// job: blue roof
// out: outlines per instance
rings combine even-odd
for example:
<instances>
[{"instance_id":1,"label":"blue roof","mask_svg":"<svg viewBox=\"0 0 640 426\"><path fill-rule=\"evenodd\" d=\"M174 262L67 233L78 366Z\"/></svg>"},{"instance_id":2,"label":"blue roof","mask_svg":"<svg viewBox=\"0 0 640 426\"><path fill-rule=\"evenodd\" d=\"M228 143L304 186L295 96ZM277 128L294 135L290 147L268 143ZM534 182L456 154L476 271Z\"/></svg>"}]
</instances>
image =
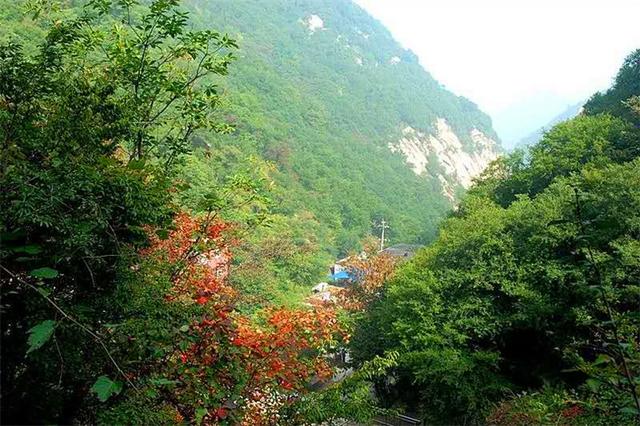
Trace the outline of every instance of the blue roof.
<instances>
[{"instance_id":1,"label":"blue roof","mask_svg":"<svg viewBox=\"0 0 640 426\"><path fill-rule=\"evenodd\" d=\"M350 279L351 277L346 271L342 271L335 274L331 275L331 279L332 278L335 280L346 279Z\"/></svg>"}]
</instances>

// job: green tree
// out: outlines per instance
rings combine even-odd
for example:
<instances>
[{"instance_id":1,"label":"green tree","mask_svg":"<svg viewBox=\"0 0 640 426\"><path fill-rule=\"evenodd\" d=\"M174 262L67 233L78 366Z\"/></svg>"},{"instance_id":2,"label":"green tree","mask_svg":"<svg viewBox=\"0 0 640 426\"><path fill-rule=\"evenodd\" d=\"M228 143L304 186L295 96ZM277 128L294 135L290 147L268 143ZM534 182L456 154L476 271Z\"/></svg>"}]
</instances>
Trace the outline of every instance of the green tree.
<instances>
[{"instance_id":1,"label":"green tree","mask_svg":"<svg viewBox=\"0 0 640 426\"><path fill-rule=\"evenodd\" d=\"M151 224L162 227L168 224L172 214L171 169L190 149L192 136L199 128L225 132L229 126L217 118L216 109L219 102L215 76L225 76L236 42L214 31L188 31L187 16L174 0L155 0L147 7L136 1L90 1L79 15L52 22L45 39L34 53L28 53L16 42L0 47L0 136L2 164L0 175L2 291L3 309L2 380L3 422L70 423L86 403L90 385L105 372L117 382L126 382L122 369L108 353L104 323L113 317L106 298L117 286L118 265L129 265L133 249L146 241L141 227Z\"/></svg>"},{"instance_id":2,"label":"green tree","mask_svg":"<svg viewBox=\"0 0 640 426\"><path fill-rule=\"evenodd\" d=\"M640 134L634 124L616 110L618 105L635 106L636 89L624 93L628 98L618 102L624 87L633 86L631 75L637 76L633 54L625 64L613 88L600 101L617 107L582 116L552 128L530 152L517 152L494 163L462 201L457 211L443 223L438 239L402 268L387 287L385 296L359 323L353 341L353 352L358 363L391 350L399 353L398 366L391 375L394 385L380 384L388 403L402 403L422 412L433 422L482 422L492 404L514 391L540 390L545 383L560 387L555 399L549 397L549 387L533 398L516 398L504 403L491 419L503 418L509 406L524 419L542 418L532 411L554 399L545 416L563 419L567 416L580 424L633 423L638 416L639 330L638 264L640 175L638 152ZM556 404L568 388L577 395L572 406L567 403ZM524 406L532 413L517 411Z\"/></svg>"},{"instance_id":3,"label":"green tree","mask_svg":"<svg viewBox=\"0 0 640 426\"><path fill-rule=\"evenodd\" d=\"M625 60L615 79L614 85L607 92L595 94L584 106L586 113L591 115L602 113L608 113L620 117L637 125L640 124L640 119L637 114L634 114L633 109L628 105L627 101L634 96L637 96L640 91L640 48L629 55Z\"/></svg>"}]
</instances>

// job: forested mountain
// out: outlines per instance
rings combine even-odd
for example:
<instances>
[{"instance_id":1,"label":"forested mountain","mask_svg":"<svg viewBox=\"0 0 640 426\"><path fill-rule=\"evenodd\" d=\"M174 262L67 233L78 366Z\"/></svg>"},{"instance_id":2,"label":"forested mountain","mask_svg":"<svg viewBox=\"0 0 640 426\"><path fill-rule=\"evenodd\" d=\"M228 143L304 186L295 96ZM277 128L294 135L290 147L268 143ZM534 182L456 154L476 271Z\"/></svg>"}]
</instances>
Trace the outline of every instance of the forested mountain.
<instances>
[{"instance_id":1,"label":"forested mountain","mask_svg":"<svg viewBox=\"0 0 640 426\"><path fill-rule=\"evenodd\" d=\"M375 21L350 1L272 0L266 1L90 0L86 2L38 0L22 3L2 1L0 47L0 358L0 424L264 425L370 423L374 417L411 413L430 424L559 425L634 424L640 416L639 296L640 268L640 50L628 56L611 89L588 100L581 115L551 128L535 147L500 157L489 119L468 101L448 93ZM427 247L405 244L381 251L372 223L385 218L393 241L423 242ZM331 264L333 285L325 281Z\"/></svg>"},{"instance_id":2,"label":"forested mountain","mask_svg":"<svg viewBox=\"0 0 640 426\"><path fill-rule=\"evenodd\" d=\"M399 45L385 28L350 0L260 1L210 1L190 1L185 4L195 27L213 27L237 39L240 47L229 78L223 85L228 121L233 122L236 130L230 137L214 137L201 133L198 139L212 150L232 149L242 158L253 156L273 162L277 168L272 175L282 192L276 203L276 210L286 216L311 214L326 231L328 239L322 243L335 254L356 248L361 238L372 231L372 222L384 217L393 225L388 234L393 241L426 242L434 236L436 222L447 210L461 183L468 187L471 181L497 154L496 137L489 118L471 102L447 91L420 66L416 56ZM412 148L402 145L392 153L389 145L395 145L404 137L407 129L420 133ZM8 2L4 10L5 20L19 18L20 3ZM11 23L17 38L34 35L25 29L34 26ZM407 156L411 163L406 167Z\"/></svg>"},{"instance_id":3,"label":"forested mountain","mask_svg":"<svg viewBox=\"0 0 640 426\"><path fill-rule=\"evenodd\" d=\"M453 192L461 179L446 163L454 161L434 149L426 141L422 156L429 164L423 176L415 176L405 167L403 154L391 155L388 145L399 141L405 128L410 127L427 134L438 135L437 119L445 119L463 144L457 146L446 140L442 143L453 158L488 150L495 156L496 146L479 146L471 136L474 129L496 140L489 118L469 101L449 93L420 66L416 56L400 47L385 28L351 1L241 1L189 2L197 23L223 29L240 41L239 59L229 80L229 101L239 134L252 139L257 154L277 163L278 171L277 181L288 194L280 199L282 208L288 211L308 210L333 229L343 229L336 235L338 247L343 251L354 246L361 237L371 231L371 222L385 216L393 225L389 236L397 241L425 241L431 238L437 218L450 206L440 197L443 177L448 191ZM488 164L485 159L467 164L477 172ZM230 138L230 143L237 144L237 139Z\"/></svg>"}]
</instances>

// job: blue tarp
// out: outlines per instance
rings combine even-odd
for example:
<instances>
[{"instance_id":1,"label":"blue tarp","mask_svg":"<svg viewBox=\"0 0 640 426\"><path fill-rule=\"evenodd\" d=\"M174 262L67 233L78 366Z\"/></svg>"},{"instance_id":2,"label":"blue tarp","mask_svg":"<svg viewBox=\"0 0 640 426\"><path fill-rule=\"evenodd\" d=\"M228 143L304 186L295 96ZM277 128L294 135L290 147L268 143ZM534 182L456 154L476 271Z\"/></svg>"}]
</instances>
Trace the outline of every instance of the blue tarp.
<instances>
[{"instance_id":1,"label":"blue tarp","mask_svg":"<svg viewBox=\"0 0 640 426\"><path fill-rule=\"evenodd\" d=\"M346 271L342 271L335 274L331 275L331 279L332 278L335 280L347 279L351 279L351 277Z\"/></svg>"}]
</instances>

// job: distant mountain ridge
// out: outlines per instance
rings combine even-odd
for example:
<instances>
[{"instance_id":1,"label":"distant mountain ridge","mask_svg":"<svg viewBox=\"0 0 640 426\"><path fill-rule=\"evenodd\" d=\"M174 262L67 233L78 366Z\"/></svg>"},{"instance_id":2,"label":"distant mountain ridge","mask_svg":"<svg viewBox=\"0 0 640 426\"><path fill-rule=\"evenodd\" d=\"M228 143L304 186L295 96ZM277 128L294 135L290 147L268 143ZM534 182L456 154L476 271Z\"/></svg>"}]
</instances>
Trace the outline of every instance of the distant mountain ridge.
<instances>
[{"instance_id":1,"label":"distant mountain ridge","mask_svg":"<svg viewBox=\"0 0 640 426\"><path fill-rule=\"evenodd\" d=\"M545 131L550 129L556 125L579 115L586 101L580 101L580 102L570 105L561 113L548 122L548 123L516 143L515 148L522 148L534 145L542 139Z\"/></svg>"}]
</instances>

